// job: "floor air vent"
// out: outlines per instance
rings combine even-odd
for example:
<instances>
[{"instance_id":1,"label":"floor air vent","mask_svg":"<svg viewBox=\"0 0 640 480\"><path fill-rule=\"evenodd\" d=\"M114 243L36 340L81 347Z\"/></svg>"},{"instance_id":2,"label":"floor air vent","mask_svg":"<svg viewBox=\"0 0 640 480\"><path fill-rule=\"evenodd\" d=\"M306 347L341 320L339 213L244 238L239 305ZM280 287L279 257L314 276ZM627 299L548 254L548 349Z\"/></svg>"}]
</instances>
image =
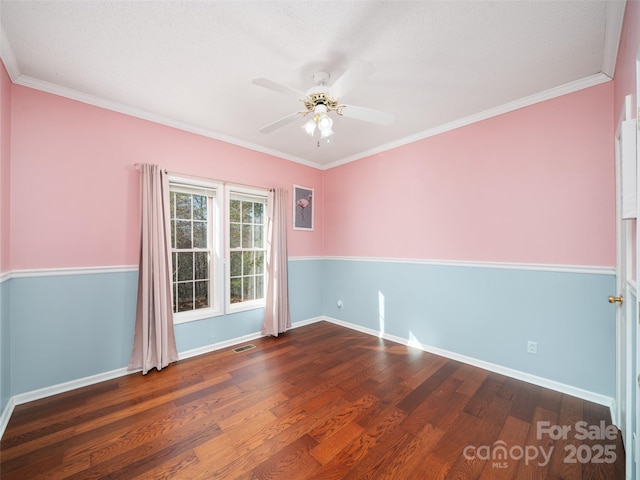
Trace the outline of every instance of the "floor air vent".
<instances>
[{"instance_id":1,"label":"floor air vent","mask_svg":"<svg viewBox=\"0 0 640 480\"><path fill-rule=\"evenodd\" d=\"M248 344L234 349L232 350L236 353L238 353L255 348L255 345L251 344Z\"/></svg>"}]
</instances>

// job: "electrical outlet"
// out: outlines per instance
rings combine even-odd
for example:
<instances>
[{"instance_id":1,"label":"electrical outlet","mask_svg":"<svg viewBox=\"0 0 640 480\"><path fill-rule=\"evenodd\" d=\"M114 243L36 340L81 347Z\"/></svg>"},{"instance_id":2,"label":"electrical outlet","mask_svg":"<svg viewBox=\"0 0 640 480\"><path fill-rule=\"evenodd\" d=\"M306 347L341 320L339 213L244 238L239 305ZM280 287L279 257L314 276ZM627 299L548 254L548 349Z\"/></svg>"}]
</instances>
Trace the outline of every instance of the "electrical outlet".
<instances>
[{"instance_id":1,"label":"electrical outlet","mask_svg":"<svg viewBox=\"0 0 640 480\"><path fill-rule=\"evenodd\" d=\"M532 341L528 341L527 346L527 353L536 355L537 353L537 342Z\"/></svg>"}]
</instances>

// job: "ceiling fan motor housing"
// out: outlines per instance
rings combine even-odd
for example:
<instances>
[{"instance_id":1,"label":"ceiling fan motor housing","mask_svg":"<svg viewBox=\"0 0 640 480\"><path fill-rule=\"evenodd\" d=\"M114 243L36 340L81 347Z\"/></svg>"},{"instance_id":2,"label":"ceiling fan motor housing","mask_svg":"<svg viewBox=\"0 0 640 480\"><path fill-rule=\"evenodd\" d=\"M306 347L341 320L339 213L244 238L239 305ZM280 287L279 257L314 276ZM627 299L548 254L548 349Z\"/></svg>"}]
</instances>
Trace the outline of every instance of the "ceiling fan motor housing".
<instances>
[{"instance_id":1,"label":"ceiling fan motor housing","mask_svg":"<svg viewBox=\"0 0 640 480\"><path fill-rule=\"evenodd\" d=\"M303 101L305 106L307 110L311 112L315 109L316 105L325 105L328 111L333 111L337 110L338 106L338 100L333 98L326 92L318 92L314 93L310 93Z\"/></svg>"},{"instance_id":2,"label":"ceiling fan motor housing","mask_svg":"<svg viewBox=\"0 0 640 480\"><path fill-rule=\"evenodd\" d=\"M302 100L308 112L314 112L317 105L325 105L328 111L336 111L338 108L338 99L333 98L330 94L326 85L330 78L330 74L322 71L314 74L313 78L316 85L307 92L307 97Z\"/></svg>"}]
</instances>

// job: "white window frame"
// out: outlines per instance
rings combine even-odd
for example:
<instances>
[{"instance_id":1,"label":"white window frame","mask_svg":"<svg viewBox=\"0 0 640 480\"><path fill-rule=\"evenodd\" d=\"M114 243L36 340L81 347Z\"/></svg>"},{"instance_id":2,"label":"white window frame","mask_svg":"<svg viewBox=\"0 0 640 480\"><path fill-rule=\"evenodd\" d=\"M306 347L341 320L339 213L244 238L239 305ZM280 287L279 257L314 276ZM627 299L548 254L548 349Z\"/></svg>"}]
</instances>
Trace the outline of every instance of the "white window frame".
<instances>
[{"instance_id":1,"label":"white window frame","mask_svg":"<svg viewBox=\"0 0 640 480\"><path fill-rule=\"evenodd\" d=\"M223 184L219 182L169 175L170 191L179 191L181 188L186 191L208 190L215 191L215 195L208 200L208 214L209 224L208 235L211 253L209 264L209 277L210 285L209 289L210 299L213 305L207 308L196 309L190 311L173 313L174 324L178 324L223 315L225 311L224 293L225 287L223 249L223 236L224 228L222 222L229 223L225 220L225 212L223 205L225 196ZM172 280L172 303L174 297ZM174 274L172 266L172 274Z\"/></svg>"},{"instance_id":2,"label":"white window frame","mask_svg":"<svg viewBox=\"0 0 640 480\"><path fill-rule=\"evenodd\" d=\"M225 250L226 272L226 280L225 284L226 288L225 296L226 310L227 313L234 313L256 309L265 307L266 303L267 273L267 252L266 248L267 244L267 218L269 193L268 189L253 188L235 185L227 185L225 193ZM235 303L231 303L231 289L230 254L231 250L229 245L230 233L230 202L234 194L264 200L264 213L265 225L264 230L265 262L264 297L261 299Z\"/></svg>"}]
</instances>

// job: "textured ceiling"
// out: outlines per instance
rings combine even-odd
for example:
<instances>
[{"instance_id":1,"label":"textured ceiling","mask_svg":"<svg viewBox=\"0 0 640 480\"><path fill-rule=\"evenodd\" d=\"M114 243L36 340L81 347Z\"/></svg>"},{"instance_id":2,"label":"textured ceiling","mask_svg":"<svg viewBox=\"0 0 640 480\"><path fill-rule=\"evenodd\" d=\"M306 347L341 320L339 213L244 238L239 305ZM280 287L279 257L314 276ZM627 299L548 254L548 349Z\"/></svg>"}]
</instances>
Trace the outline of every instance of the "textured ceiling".
<instances>
[{"instance_id":1,"label":"textured ceiling","mask_svg":"<svg viewBox=\"0 0 640 480\"><path fill-rule=\"evenodd\" d=\"M224 1L118 2L0 1L1 56L14 82L181 128L313 166L327 168L530 103L608 80L612 74L625 4L617 1L401 1L315 1ZM334 145L320 147L300 129L303 118L266 135L258 129L302 108L300 101L252 84L252 79L262 76L304 92L313 86L313 74L322 70L331 74L330 85L357 60L371 61L377 71L340 100L344 103L372 108L395 114L395 122L387 127L342 117L334 117Z\"/></svg>"}]
</instances>

